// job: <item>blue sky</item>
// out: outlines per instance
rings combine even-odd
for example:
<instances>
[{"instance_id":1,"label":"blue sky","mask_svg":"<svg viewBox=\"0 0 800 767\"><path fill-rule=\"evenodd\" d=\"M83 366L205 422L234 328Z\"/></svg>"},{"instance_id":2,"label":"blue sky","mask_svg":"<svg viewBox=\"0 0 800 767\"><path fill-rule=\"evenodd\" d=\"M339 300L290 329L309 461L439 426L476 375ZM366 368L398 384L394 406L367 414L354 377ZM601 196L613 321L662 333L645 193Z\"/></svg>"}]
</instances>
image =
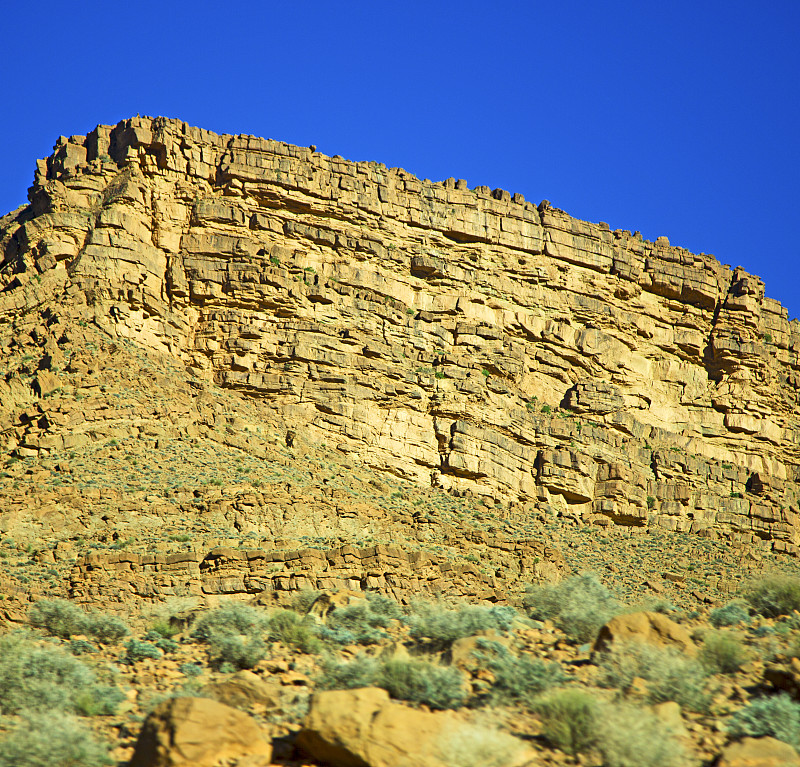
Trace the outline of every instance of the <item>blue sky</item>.
<instances>
[{"instance_id":1,"label":"blue sky","mask_svg":"<svg viewBox=\"0 0 800 767\"><path fill-rule=\"evenodd\" d=\"M36 158L48 155L58 135L82 133L138 113L175 117L218 132L254 134L300 144L356 160L376 160L437 181L451 176L520 193L536 203L545 198L576 217L642 232L649 240L665 234L673 244L716 255L724 263L741 266L765 279L768 295L783 302L791 317L800 316L800 211L800 4L799 0L629 2L625 1L419 2L206 2L66 3L43 0L34 4L13 3L4 9L0 75L4 105L0 128L0 209L3 213L25 202Z\"/></svg>"}]
</instances>

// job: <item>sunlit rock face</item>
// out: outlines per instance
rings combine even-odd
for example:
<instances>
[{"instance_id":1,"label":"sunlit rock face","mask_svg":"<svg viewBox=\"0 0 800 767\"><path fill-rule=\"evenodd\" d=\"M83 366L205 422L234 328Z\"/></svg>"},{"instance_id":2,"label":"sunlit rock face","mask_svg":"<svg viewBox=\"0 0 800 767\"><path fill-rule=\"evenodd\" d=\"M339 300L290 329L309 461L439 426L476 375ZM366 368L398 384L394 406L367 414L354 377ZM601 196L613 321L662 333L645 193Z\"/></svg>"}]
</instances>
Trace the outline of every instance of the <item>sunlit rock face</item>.
<instances>
[{"instance_id":1,"label":"sunlit rock face","mask_svg":"<svg viewBox=\"0 0 800 767\"><path fill-rule=\"evenodd\" d=\"M58 141L51 157L38 162L28 206L0 219L0 320L59 291L79 291L94 309L94 320L110 333L174 355L200 376L262 399L305 436L357 455L375 469L460 492L467 491L603 525L653 526L738 539L768 538L779 551L797 552L799 326L778 302L765 297L761 280L707 256L572 218L545 202L535 206L518 195L453 180L433 183L378 163L356 163L303 148L249 136L218 135L166 118L136 118ZM12 402L12 383L0 381L0 393Z\"/></svg>"}]
</instances>

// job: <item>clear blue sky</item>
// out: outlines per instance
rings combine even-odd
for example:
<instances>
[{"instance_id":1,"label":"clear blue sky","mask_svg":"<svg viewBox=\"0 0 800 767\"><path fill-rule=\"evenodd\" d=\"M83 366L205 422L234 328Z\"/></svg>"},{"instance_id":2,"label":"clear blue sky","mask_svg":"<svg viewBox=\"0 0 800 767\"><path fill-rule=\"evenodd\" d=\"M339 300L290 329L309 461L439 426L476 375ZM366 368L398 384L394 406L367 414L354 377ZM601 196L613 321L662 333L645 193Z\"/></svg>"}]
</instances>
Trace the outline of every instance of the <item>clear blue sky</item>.
<instances>
[{"instance_id":1,"label":"clear blue sky","mask_svg":"<svg viewBox=\"0 0 800 767\"><path fill-rule=\"evenodd\" d=\"M742 266L766 280L767 294L782 301L793 318L800 312L800 0L599 1L449 2L314 2L302 0L212 3L201 1L40 3L8 3L4 9L0 77L4 102L0 122L0 210L5 212L25 202L36 158L48 155L59 134L85 133L98 123L112 123L137 113L175 117L218 132L249 133L305 145L356 160L376 160L436 181L452 176L522 194L535 203L545 198L576 217L642 232L649 240L665 234L673 244L716 255L724 263Z\"/></svg>"}]
</instances>

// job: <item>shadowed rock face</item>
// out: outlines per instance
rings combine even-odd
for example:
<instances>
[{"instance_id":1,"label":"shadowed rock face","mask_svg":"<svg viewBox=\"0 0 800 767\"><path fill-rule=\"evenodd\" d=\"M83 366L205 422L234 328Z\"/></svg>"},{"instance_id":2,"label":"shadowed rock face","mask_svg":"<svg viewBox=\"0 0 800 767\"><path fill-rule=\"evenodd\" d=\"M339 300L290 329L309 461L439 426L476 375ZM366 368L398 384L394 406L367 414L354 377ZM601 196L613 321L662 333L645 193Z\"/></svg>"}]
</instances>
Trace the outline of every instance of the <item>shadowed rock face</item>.
<instances>
[{"instance_id":1,"label":"shadowed rock face","mask_svg":"<svg viewBox=\"0 0 800 767\"><path fill-rule=\"evenodd\" d=\"M81 291L94 309L94 321L113 334L174 355L200 376L258 397L275 409L296 432L355 453L377 470L452 489L537 504L547 513L571 514L599 524L649 525L745 540L769 538L777 550L797 553L799 326L778 303L765 297L761 280L703 255L572 218L544 202L537 207L503 190L468 189L464 181L432 183L375 163L356 163L254 136L218 135L163 118L136 118L58 141L52 156L38 162L28 206L0 219L0 320L61 291ZM0 379L0 400L14 401L11 384ZM43 391L52 384L44 371L38 384Z\"/></svg>"}]
</instances>

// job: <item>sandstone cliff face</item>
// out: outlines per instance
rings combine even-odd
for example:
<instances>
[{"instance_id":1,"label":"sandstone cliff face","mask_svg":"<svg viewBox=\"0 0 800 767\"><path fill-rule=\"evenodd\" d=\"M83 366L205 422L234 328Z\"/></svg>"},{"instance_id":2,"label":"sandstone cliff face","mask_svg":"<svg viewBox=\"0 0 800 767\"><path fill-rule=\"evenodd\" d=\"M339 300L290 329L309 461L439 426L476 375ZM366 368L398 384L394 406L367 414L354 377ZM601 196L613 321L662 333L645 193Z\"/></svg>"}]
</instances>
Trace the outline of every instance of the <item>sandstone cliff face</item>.
<instances>
[{"instance_id":1,"label":"sandstone cliff face","mask_svg":"<svg viewBox=\"0 0 800 767\"><path fill-rule=\"evenodd\" d=\"M52 156L38 163L29 205L0 219L0 320L66 289L87 296L94 322L114 334L174 355L200 376L259 397L307 437L356 455L374 468L423 483L537 505L547 513L574 515L595 523L652 526L736 538L773 540L777 551L798 552L798 393L800 327L751 274L719 264L715 258L575 219L543 202L538 207L503 190L469 189L464 181L429 182L376 163L357 163L253 136L216 135L167 118L136 118L58 141ZM27 397L10 378L0 383L10 424Z\"/></svg>"}]
</instances>

